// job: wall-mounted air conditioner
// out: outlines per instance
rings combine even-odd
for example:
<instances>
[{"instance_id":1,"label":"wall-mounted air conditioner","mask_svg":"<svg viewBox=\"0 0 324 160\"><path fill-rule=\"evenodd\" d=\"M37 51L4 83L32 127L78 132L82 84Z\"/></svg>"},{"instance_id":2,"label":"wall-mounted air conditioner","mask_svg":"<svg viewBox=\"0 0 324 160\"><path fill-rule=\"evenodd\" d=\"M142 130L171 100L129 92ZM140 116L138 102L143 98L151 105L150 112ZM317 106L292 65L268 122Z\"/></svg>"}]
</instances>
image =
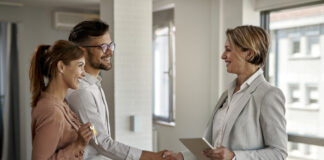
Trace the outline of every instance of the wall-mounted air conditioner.
<instances>
[{"instance_id":1,"label":"wall-mounted air conditioner","mask_svg":"<svg viewBox=\"0 0 324 160\"><path fill-rule=\"evenodd\" d=\"M80 13L70 12L66 12L56 11L58 12L54 12L54 28L56 29L71 30L74 26L80 22L86 20L97 19L101 18L99 16L99 14L89 13Z\"/></svg>"}]
</instances>

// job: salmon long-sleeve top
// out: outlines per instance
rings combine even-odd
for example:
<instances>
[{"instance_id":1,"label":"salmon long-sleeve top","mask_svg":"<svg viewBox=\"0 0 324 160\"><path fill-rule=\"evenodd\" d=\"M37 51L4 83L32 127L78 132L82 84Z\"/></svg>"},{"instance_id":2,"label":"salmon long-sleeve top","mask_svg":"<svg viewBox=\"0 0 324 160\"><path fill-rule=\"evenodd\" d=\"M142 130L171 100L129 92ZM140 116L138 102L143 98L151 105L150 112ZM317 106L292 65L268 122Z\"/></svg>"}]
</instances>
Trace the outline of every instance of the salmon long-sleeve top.
<instances>
[{"instance_id":1,"label":"salmon long-sleeve top","mask_svg":"<svg viewBox=\"0 0 324 160\"><path fill-rule=\"evenodd\" d=\"M81 124L77 116L71 110L66 103L51 95L47 93L42 92L39 100L36 106L32 110L32 122L31 126L32 132L32 160L45 160L49 159L53 160L64 159L83 159L83 150L72 145L73 142L77 140L78 134L77 132Z\"/></svg>"}]
</instances>

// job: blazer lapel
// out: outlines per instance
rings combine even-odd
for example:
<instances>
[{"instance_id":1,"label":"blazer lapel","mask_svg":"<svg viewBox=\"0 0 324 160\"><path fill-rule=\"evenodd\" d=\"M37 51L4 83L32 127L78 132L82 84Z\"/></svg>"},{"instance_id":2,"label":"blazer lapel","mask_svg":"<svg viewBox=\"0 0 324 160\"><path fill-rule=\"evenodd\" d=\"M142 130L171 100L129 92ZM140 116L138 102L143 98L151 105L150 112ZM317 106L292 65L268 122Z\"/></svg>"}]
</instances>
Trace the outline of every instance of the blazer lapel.
<instances>
[{"instance_id":1,"label":"blazer lapel","mask_svg":"<svg viewBox=\"0 0 324 160\"><path fill-rule=\"evenodd\" d=\"M227 98L227 91L225 91L221 96L219 99L219 100L215 107L213 112L211 113L213 113L207 124L207 128L205 130L204 135L203 137L211 143L212 141L211 134L212 136L212 126L214 118L215 115L217 110L222 106Z\"/></svg>"},{"instance_id":2,"label":"blazer lapel","mask_svg":"<svg viewBox=\"0 0 324 160\"><path fill-rule=\"evenodd\" d=\"M248 87L246 92L244 94L236 103L239 103L239 106L238 104L236 109L235 107L232 113L227 122L228 122L225 129L224 134L223 143L224 145L224 142L228 142L229 140L229 138L230 132L238 117L241 112L245 107L250 98L251 98L252 94L259 85L261 82L265 81L263 75L259 75L252 83L250 87Z\"/></svg>"}]
</instances>

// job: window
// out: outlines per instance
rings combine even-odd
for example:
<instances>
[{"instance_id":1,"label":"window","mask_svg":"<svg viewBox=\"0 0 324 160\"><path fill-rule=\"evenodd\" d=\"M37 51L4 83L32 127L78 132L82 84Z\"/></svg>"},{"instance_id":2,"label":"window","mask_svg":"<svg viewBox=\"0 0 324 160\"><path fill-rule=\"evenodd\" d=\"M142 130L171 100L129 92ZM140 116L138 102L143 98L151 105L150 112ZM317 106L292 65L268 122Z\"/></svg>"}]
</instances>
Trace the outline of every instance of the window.
<instances>
[{"instance_id":1,"label":"window","mask_svg":"<svg viewBox=\"0 0 324 160\"><path fill-rule=\"evenodd\" d=\"M292 54L295 55L300 54L300 40L296 38L292 40Z\"/></svg>"},{"instance_id":2,"label":"window","mask_svg":"<svg viewBox=\"0 0 324 160\"><path fill-rule=\"evenodd\" d=\"M299 103L300 101L300 90L298 84L289 84L288 86L289 92L288 90L289 100L288 102L291 103Z\"/></svg>"},{"instance_id":3,"label":"window","mask_svg":"<svg viewBox=\"0 0 324 160\"><path fill-rule=\"evenodd\" d=\"M319 56L320 54L320 38L319 40L320 36L318 35L310 35L312 36L308 36L307 39L307 54L310 55L315 56Z\"/></svg>"},{"instance_id":4,"label":"window","mask_svg":"<svg viewBox=\"0 0 324 160\"><path fill-rule=\"evenodd\" d=\"M295 109L312 110L318 110L319 108L319 97L318 84L309 84L295 83L291 83L287 85L288 92L287 90L286 94L287 93L286 97L287 101L286 106L291 109Z\"/></svg>"},{"instance_id":5,"label":"window","mask_svg":"<svg viewBox=\"0 0 324 160\"><path fill-rule=\"evenodd\" d=\"M300 143L296 143L290 142L288 144L289 160L319 160L317 154L318 156L318 147L312 145L308 145ZM302 157L304 158L301 158Z\"/></svg>"},{"instance_id":6,"label":"window","mask_svg":"<svg viewBox=\"0 0 324 160\"><path fill-rule=\"evenodd\" d=\"M153 13L153 117L155 121L169 124L174 125L175 117L175 88L174 84L175 70L175 29L173 19L174 9L167 9L169 10L158 11Z\"/></svg>"},{"instance_id":7,"label":"window","mask_svg":"<svg viewBox=\"0 0 324 160\"><path fill-rule=\"evenodd\" d=\"M324 138L324 89L324 60L322 56L324 52L324 4L316 5L269 12L269 31L271 38L271 48L268 59L266 73L270 83L280 88L283 92L286 98L286 108L287 132L304 137L317 137ZM288 160L319 160L324 158L324 148L308 144L288 142Z\"/></svg>"},{"instance_id":8,"label":"window","mask_svg":"<svg viewBox=\"0 0 324 160\"><path fill-rule=\"evenodd\" d=\"M307 85L306 88L306 105L318 105L319 100L319 96L318 85Z\"/></svg>"},{"instance_id":9,"label":"window","mask_svg":"<svg viewBox=\"0 0 324 160\"><path fill-rule=\"evenodd\" d=\"M287 38L287 41L290 42L290 46L288 42L287 48L288 52L290 52L291 53L289 58L293 59L318 58L320 57L320 36L319 34L321 29L321 25L315 25L313 26L306 26L295 28L285 28L276 30L277 32L276 36L279 36L280 40L284 40L284 38Z\"/></svg>"}]
</instances>

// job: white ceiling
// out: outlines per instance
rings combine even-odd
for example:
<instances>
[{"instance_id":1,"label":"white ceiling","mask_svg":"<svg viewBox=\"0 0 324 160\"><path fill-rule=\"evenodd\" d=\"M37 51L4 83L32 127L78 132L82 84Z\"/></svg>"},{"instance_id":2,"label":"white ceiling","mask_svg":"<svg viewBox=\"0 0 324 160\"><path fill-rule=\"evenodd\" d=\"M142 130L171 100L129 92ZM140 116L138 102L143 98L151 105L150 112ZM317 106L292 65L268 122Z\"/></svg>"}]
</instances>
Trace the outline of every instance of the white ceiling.
<instances>
[{"instance_id":1,"label":"white ceiling","mask_svg":"<svg viewBox=\"0 0 324 160\"><path fill-rule=\"evenodd\" d=\"M0 5L4 5L21 6L21 5L26 6L48 6L53 7L72 8L78 9L93 10L99 10L99 8L100 0L0 0Z\"/></svg>"}]
</instances>

